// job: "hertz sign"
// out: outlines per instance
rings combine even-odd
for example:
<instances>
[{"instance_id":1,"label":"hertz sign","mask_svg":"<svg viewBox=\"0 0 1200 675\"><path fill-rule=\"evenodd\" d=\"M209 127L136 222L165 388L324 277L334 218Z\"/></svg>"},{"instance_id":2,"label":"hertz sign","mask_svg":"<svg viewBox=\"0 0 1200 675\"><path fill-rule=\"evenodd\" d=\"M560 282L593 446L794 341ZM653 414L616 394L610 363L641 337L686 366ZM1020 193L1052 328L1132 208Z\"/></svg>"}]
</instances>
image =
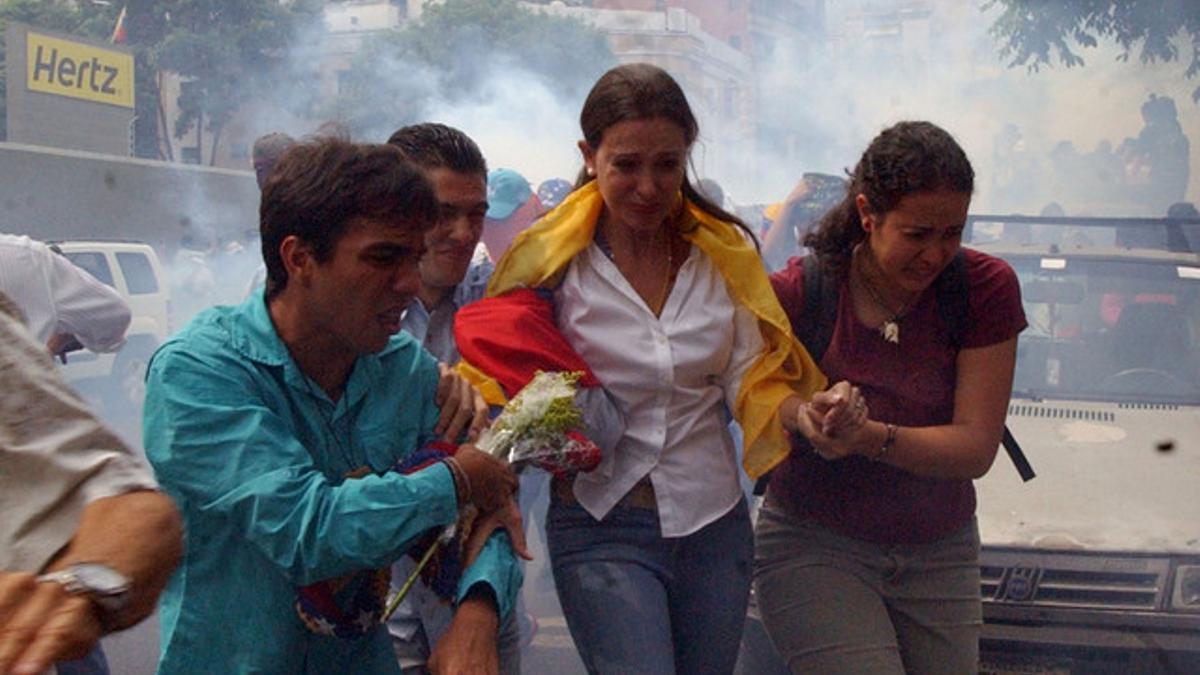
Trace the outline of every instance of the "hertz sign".
<instances>
[{"instance_id":1,"label":"hertz sign","mask_svg":"<svg viewBox=\"0 0 1200 675\"><path fill-rule=\"evenodd\" d=\"M128 108L134 108L134 61L130 54L43 35L30 31L27 35L27 86L29 90L108 104Z\"/></svg>"}]
</instances>

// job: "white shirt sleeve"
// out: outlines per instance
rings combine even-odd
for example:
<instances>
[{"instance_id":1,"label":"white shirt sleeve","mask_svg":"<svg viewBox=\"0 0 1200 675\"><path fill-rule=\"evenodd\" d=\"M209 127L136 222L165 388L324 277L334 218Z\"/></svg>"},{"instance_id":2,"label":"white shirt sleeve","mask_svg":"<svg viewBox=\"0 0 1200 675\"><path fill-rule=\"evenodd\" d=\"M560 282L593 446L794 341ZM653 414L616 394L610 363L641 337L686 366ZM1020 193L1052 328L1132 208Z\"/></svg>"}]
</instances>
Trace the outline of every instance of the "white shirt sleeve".
<instances>
[{"instance_id":1,"label":"white shirt sleeve","mask_svg":"<svg viewBox=\"0 0 1200 675\"><path fill-rule=\"evenodd\" d=\"M734 405L745 374L763 352L765 345L754 314L744 306L734 303L734 342L729 364L722 381L726 404L731 412L735 409Z\"/></svg>"},{"instance_id":2,"label":"white shirt sleeve","mask_svg":"<svg viewBox=\"0 0 1200 675\"><path fill-rule=\"evenodd\" d=\"M0 390L0 514L0 570L38 571L72 538L85 505L98 499L156 487L148 466L139 456L103 425L68 385L46 351L10 313L7 300L0 295L0 376L5 384Z\"/></svg>"},{"instance_id":3,"label":"white shirt sleeve","mask_svg":"<svg viewBox=\"0 0 1200 675\"><path fill-rule=\"evenodd\" d=\"M124 344L126 331L131 321L131 310L120 294L65 258L46 248L41 255L45 263L44 267L53 302L55 319L53 334L66 333L74 335L85 348L95 352L115 352Z\"/></svg>"}]
</instances>

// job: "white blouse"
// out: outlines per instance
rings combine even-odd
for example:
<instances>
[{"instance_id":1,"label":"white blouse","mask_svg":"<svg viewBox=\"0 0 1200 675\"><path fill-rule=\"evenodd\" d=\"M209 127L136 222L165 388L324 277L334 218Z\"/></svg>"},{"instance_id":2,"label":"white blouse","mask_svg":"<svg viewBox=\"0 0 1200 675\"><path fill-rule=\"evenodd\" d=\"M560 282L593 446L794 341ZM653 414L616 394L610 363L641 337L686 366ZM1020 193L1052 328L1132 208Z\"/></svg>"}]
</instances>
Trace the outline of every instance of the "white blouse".
<instances>
[{"instance_id":1,"label":"white blouse","mask_svg":"<svg viewBox=\"0 0 1200 675\"><path fill-rule=\"evenodd\" d=\"M687 536L726 514L742 497L738 457L727 424L743 376L765 346L752 312L733 302L722 275L710 259L693 246L681 268L659 318L654 315L611 260L593 243L572 261L556 294L559 328L617 402L628 425L614 452L606 453L596 471L579 475L574 484L576 498L592 516L600 520L647 473L654 486L663 537Z\"/></svg>"}]
</instances>

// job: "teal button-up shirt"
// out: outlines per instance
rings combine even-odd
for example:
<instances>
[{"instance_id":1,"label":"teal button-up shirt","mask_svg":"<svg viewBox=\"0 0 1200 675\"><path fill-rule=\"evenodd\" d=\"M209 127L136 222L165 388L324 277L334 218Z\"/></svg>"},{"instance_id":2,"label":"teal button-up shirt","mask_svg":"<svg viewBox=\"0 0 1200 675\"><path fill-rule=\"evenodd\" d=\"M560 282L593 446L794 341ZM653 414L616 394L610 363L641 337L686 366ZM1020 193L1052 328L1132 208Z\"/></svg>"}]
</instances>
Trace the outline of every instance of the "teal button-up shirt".
<instances>
[{"instance_id":1,"label":"teal button-up shirt","mask_svg":"<svg viewBox=\"0 0 1200 675\"><path fill-rule=\"evenodd\" d=\"M149 366L144 422L146 453L164 490L175 499L183 515L186 538L185 557L161 598L161 673L399 673L384 626L360 639L347 640L310 633L295 611L296 587L366 569L386 567L405 553L416 536L455 521L457 508L453 479L441 463L407 476L387 471L397 461L431 439L439 411L434 401L438 377L436 362L406 333L397 334L383 351L359 358L336 405L299 369L275 331L261 292L236 307L218 307L204 312L160 348ZM496 594L502 619L512 607L522 576L504 532L493 535L459 584L459 600L474 583L488 583ZM349 481L345 475L366 465L372 473Z\"/></svg>"}]
</instances>

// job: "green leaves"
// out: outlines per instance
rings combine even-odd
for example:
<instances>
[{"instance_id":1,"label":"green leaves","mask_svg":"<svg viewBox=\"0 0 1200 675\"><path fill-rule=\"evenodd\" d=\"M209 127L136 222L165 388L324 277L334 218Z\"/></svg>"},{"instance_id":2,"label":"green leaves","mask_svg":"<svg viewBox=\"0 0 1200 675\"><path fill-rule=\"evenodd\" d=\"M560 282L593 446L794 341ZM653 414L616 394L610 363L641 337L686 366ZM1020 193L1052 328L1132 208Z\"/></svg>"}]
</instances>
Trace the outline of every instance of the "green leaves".
<instances>
[{"instance_id":1,"label":"green leaves","mask_svg":"<svg viewBox=\"0 0 1200 675\"><path fill-rule=\"evenodd\" d=\"M156 5L165 12L165 28L154 48L161 68L178 72L187 81L178 98L180 114L173 124L175 138L181 138L202 123L210 133L218 134L247 101L270 87L274 72L301 30L318 17L314 3L283 4L275 0L160 0Z\"/></svg>"},{"instance_id":2,"label":"green leaves","mask_svg":"<svg viewBox=\"0 0 1200 675\"><path fill-rule=\"evenodd\" d=\"M1031 72L1058 62L1068 67L1081 66L1086 63L1077 50L1096 47L1100 39L1113 39L1124 51L1120 58L1126 61L1135 50L1141 63L1173 62L1190 56L1185 75L1190 78L1200 73L1200 3L1193 0L988 0L983 6L984 12L998 7L1001 11L989 30L1001 43L1001 55L1009 61L1010 67L1026 66ZM1200 86L1193 91L1193 99L1200 104ZM1189 53L1181 53L1179 44L1190 43Z\"/></svg>"}]
</instances>

